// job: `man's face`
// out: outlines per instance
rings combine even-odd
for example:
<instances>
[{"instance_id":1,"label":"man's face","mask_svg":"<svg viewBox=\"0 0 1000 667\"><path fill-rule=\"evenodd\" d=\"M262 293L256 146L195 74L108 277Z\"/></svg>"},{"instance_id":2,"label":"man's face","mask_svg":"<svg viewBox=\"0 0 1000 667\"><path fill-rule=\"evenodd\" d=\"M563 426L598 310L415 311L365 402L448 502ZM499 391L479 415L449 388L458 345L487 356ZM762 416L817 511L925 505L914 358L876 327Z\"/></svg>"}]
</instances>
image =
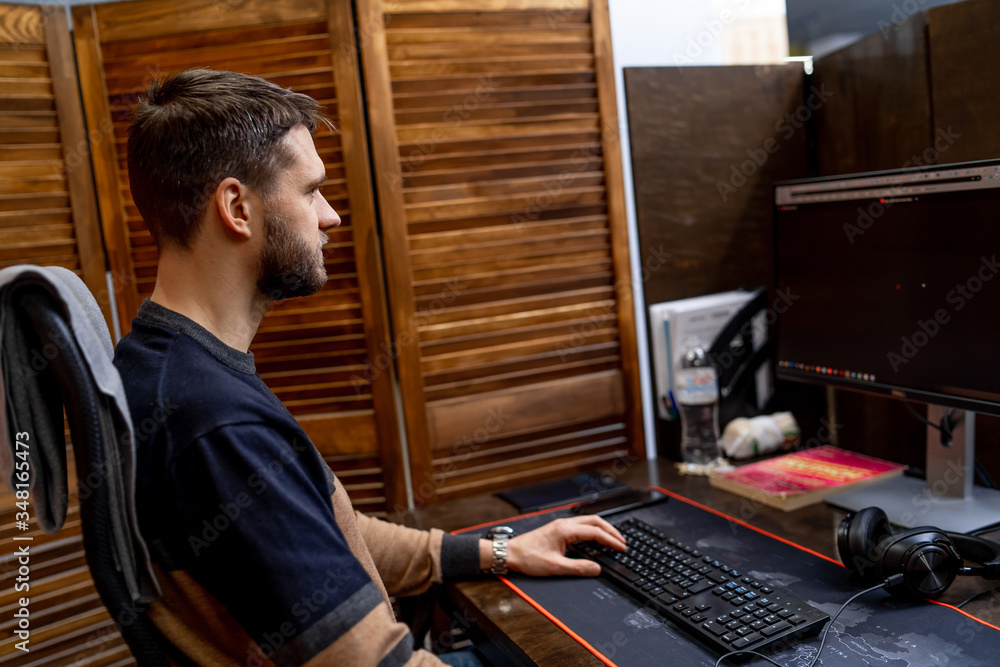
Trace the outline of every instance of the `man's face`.
<instances>
[{"instance_id":1,"label":"man's face","mask_svg":"<svg viewBox=\"0 0 1000 667\"><path fill-rule=\"evenodd\" d=\"M263 225L264 237L259 259L257 287L261 295L271 300L276 300L313 294L324 286L328 278L322 248L328 237L322 230L340 225L340 218L319 191L319 187L325 180L326 174L324 165L317 153L311 136L305 127L299 126L291 130L285 138L285 149L291 152L293 158L290 167L280 173L278 183L265 204Z\"/></svg>"}]
</instances>

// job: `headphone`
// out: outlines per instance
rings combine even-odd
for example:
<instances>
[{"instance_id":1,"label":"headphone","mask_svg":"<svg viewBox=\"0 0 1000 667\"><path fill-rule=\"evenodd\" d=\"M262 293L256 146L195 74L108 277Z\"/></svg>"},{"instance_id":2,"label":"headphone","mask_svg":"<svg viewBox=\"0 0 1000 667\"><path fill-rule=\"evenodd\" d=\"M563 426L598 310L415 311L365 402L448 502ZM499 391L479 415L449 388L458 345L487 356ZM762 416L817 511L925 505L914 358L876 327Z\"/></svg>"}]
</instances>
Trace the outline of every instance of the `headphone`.
<instances>
[{"instance_id":1,"label":"headphone","mask_svg":"<svg viewBox=\"0 0 1000 667\"><path fill-rule=\"evenodd\" d=\"M868 507L848 516L841 522L837 534L838 555L846 567L859 577L864 585L874 585L887 580L887 591L903 597L934 598L944 592L958 576L978 576L988 579L1000 579L1000 544L977 537L944 531L930 526L918 527L895 532L882 508ZM982 567L966 567L964 560L980 563Z\"/></svg>"}]
</instances>

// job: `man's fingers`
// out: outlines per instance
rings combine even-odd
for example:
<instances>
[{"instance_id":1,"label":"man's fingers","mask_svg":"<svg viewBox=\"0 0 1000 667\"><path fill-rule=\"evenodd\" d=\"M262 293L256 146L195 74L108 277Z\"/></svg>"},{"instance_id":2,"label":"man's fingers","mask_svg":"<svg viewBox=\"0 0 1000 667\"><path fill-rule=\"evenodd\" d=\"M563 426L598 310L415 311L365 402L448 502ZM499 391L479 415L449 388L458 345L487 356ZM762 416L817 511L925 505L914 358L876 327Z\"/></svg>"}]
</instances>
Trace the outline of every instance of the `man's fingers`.
<instances>
[{"instance_id":1,"label":"man's fingers","mask_svg":"<svg viewBox=\"0 0 1000 667\"><path fill-rule=\"evenodd\" d=\"M601 517L594 515L585 515L578 518L578 523L597 526L609 533L613 535L621 541L625 542L624 536L611 524Z\"/></svg>"},{"instance_id":2,"label":"man's fingers","mask_svg":"<svg viewBox=\"0 0 1000 667\"><path fill-rule=\"evenodd\" d=\"M624 551L626 547L626 543L618 531L610 532L606 530L603 526L578 523L572 527L571 531L567 538L570 542L579 541L594 541L617 550Z\"/></svg>"},{"instance_id":3,"label":"man's fingers","mask_svg":"<svg viewBox=\"0 0 1000 667\"><path fill-rule=\"evenodd\" d=\"M595 562L584 559L575 559L560 557L553 562L553 566L557 569L558 574L593 577L598 576L601 572L600 566Z\"/></svg>"}]
</instances>

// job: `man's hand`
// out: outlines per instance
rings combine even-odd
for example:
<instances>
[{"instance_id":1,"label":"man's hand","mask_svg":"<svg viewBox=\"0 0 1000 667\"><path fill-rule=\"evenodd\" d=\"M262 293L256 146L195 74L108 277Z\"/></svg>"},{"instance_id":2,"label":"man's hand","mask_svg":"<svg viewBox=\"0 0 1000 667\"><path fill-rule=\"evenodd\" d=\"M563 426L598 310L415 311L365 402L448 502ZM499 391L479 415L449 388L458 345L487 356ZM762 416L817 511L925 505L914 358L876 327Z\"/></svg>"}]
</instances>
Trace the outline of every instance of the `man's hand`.
<instances>
[{"instance_id":1,"label":"man's hand","mask_svg":"<svg viewBox=\"0 0 1000 667\"><path fill-rule=\"evenodd\" d=\"M619 551L627 549L625 539L618 530L602 518L592 515L558 519L529 532L512 538L508 544L508 569L534 576L569 575L586 576L596 576L600 574L600 566L592 561L565 557L565 551L568 544L580 541L594 541ZM484 540L482 544L491 550L491 543Z\"/></svg>"}]
</instances>

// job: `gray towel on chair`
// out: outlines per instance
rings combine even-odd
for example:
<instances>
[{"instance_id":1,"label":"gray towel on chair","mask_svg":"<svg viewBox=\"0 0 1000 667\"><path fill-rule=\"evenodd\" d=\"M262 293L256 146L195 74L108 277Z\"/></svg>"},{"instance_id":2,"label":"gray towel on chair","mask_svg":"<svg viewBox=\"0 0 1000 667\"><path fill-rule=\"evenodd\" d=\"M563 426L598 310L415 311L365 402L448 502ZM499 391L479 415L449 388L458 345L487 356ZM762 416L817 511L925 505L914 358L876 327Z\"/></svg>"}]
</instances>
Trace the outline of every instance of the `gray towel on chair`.
<instances>
[{"instance_id":1,"label":"gray towel on chair","mask_svg":"<svg viewBox=\"0 0 1000 667\"><path fill-rule=\"evenodd\" d=\"M54 533L61 528L65 520L68 496L62 406L50 397L42 396L33 382L25 381L44 369L57 350L29 349L20 329L12 320L11 291L15 285L38 285L63 306L66 318L99 391L108 398L121 431L117 442L112 438L105 442L106 476L100 480L81 480L81 493L89 483L107 484L111 506L111 524L118 557L116 565L122 572L134 602L147 603L157 599L159 592L146 546L139 532L134 503L134 442L130 414L120 377L112 362L113 350L107 325L94 297L76 274L64 268L22 265L0 270L0 376L0 476L13 491L15 487L16 439L11 436L20 430L29 434L33 516L45 532Z\"/></svg>"}]
</instances>

